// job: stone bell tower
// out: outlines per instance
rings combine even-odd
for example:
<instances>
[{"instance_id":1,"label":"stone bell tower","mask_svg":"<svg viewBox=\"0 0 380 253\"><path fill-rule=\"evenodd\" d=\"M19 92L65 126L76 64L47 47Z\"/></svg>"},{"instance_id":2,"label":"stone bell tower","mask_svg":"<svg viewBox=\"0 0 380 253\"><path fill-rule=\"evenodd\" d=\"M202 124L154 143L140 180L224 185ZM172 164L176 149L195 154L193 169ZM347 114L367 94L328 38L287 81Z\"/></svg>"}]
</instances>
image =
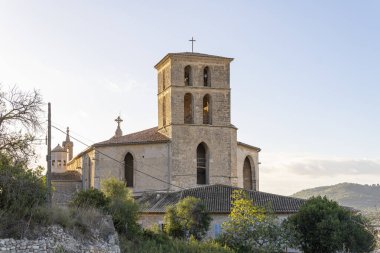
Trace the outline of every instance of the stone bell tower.
<instances>
[{"instance_id":1,"label":"stone bell tower","mask_svg":"<svg viewBox=\"0 0 380 253\"><path fill-rule=\"evenodd\" d=\"M73 157L73 142L70 140L69 127L67 127L66 136L66 137L65 141L62 142L62 146L67 153L67 161L70 161Z\"/></svg>"},{"instance_id":2,"label":"stone bell tower","mask_svg":"<svg viewBox=\"0 0 380 253\"><path fill-rule=\"evenodd\" d=\"M236 128L231 124L230 77L230 62L234 59L224 57L195 53L168 53L155 67L158 72L158 131L171 139L171 183L186 187L191 187L196 185L221 183L232 185L236 177Z\"/></svg>"}]
</instances>

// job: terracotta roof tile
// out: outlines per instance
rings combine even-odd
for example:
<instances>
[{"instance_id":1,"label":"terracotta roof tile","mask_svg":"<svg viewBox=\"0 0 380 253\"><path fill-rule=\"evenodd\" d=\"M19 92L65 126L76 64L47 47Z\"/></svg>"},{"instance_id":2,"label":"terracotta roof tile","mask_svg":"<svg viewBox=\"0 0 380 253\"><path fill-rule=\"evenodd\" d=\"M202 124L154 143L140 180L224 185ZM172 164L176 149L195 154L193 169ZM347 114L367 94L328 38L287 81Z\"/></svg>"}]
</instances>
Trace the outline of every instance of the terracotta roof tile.
<instances>
[{"instance_id":1,"label":"terracotta roof tile","mask_svg":"<svg viewBox=\"0 0 380 253\"><path fill-rule=\"evenodd\" d=\"M165 143L170 141L170 139L164 135L158 132L158 127L153 127L155 128L152 128L137 132L126 135L119 137L113 137L109 140L97 143L96 142L93 146L97 147L98 146L118 145L133 144L139 144L160 143Z\"/></svg>"},{"instance_id":2,"label":"terracotta roof tile","mask_svg":"<svg viewBox=\"0 0 380 253\"><path fill-rule=\"evenodd\" d=\"M137 201L143 206L142 213L161 213L165 212L167 206L173 205L182 199L191 196L201 199L209 213L229 213L231 209L231 197L233 190L240 189L241 188L224 185L207 185L209 186L204 186L192 188L174 192L164 193L155 193L145 194ZM257 191L247 191L248 195L253 201L254 205L261 206L269 205L275 213L294 213L298 211L301 205L305 203L305 200Z\"/></svg>"}]
</instances>

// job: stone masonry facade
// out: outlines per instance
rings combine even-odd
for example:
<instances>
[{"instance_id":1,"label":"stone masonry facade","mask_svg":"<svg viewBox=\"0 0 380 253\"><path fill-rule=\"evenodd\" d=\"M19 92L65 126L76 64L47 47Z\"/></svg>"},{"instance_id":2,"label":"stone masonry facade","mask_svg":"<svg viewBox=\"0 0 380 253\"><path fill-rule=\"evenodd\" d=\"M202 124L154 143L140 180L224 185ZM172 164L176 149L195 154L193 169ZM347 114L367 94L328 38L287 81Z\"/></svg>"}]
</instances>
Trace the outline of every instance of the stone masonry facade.
<instances>
[{"instance_id":1,"label":"stone masonry facade","mask_svg":"<svg viewBox=\"0 0 380 253\"><path fill-rule=\"evenodd\" d=\"M171 191L183 188L190 188L205 184L222 184L243 187L243 167L245 159L249 158L251 169L251 180L255 182L253 190L258 190L259 182L259 169L258 154L260 149L237 142L237 129L231 122L230 62L234 59L230 58L194 53L169 53L155 66L157 70L158 90L157 96L158 106L158 126L152 135L153 128L123 136L114 136L109 140L95 144L72 159L68 164L68 170L79 170L82 174L83 188L88 189L89 187L100 188L103 180L112 177L127 181L126 166L124 162L127 155L133 156L133 185L132 189L135 195L148 191ZM206 182L199 181L199 167L205 168ZM201 160L197 150L201 145L205 151ZM148 132L153 139L143 137Z\"/></svg>"}]
</instances>

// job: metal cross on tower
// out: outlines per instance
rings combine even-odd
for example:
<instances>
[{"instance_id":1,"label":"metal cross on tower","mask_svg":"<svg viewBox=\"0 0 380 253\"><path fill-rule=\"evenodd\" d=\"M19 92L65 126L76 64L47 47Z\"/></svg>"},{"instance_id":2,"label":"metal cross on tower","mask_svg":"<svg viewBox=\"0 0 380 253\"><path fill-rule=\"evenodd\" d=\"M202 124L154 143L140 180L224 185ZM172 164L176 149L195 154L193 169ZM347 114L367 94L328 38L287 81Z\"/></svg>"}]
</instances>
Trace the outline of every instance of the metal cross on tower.
<instances>
[{"instance_id":1,"label":"metal cross on tower","mask_svg":"<svg viewBox=\"0 0 380 253\"><path fill-rule=\"evenodd\" d=\"M191 40L188 41L191 41L192 45L192 54L194 52L193 49L194 42L197 40L194 40L193 36Z\"/></svg>"},{"instance_id":2,"label":"metal cross on tower","mask_svg":"<svg viewBox=\"0 0 380 253\"><path fill-rule=\"evenodd\" d=\"M119 115L117 119L114 120L118 123L118 127L120 127L120 123L123 121L120 117Z\"/></svg>"}]
</instances>

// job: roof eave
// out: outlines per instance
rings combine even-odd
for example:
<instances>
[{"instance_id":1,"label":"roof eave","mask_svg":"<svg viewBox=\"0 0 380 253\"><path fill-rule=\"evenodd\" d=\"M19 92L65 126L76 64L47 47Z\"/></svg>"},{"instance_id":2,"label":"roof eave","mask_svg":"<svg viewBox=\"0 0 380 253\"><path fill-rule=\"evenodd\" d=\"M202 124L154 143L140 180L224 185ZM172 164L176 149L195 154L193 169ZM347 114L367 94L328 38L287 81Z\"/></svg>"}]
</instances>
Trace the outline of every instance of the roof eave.
<instances>
[{"instance_id":1,"label":"roof eave","mask_svg":"<svg viewBox=\"0 0 380 253\"><path fill-rule=\"evenodd\" d=\"M189 52L186 52L186 54L182 53L169 53L158 62L154 67L158 70L160 67L162 65L169 59L172 57L178 57L176 56L187 57L196 57L200 58L204 57L211 58L228 61L229 62L231 62L235 59L226 57L211 55L200 55L197 53L192 54L194 55L190 55L193 53Z\"/></svg>"},{"instance_id":2,"label":"roof eave","mask_svg":"<svg viewBox=\"0 0 380 253\"><path fill-rule=\"evenodd\" d=\"M68 160L67 165L71 165L74 161L82 156L83 156L83 154L87 153L93 150L94 149L94 145L88 147L87 148L78 154L69 161Z\"/></svg>"},{"instance_id":3,"label":"roof eave","mask_svg":"<svg viewBox=\"0 0 380 253\"><path fill-rule=\"evenodd\" d=\"M93 145L94 148L98 147L115 146L120 146L133 145L137 145L154 144L161 144L170 142L170 140L163 140L159 141L145 141L139 142L121 143L98 143Z\"/></svg>"},{"instance_id":4,"label":"roof eave","mask_svg":"<svg viewBox=\"0 0 380 253\"><path fill-rule=\"evenodd\" d=\"M238 140L237 144L240 145L250 148L254 149L258 152L262 151L260 150L262 149L257 147L241 142L239 142Z\"/></svg>"}]
</instances>

